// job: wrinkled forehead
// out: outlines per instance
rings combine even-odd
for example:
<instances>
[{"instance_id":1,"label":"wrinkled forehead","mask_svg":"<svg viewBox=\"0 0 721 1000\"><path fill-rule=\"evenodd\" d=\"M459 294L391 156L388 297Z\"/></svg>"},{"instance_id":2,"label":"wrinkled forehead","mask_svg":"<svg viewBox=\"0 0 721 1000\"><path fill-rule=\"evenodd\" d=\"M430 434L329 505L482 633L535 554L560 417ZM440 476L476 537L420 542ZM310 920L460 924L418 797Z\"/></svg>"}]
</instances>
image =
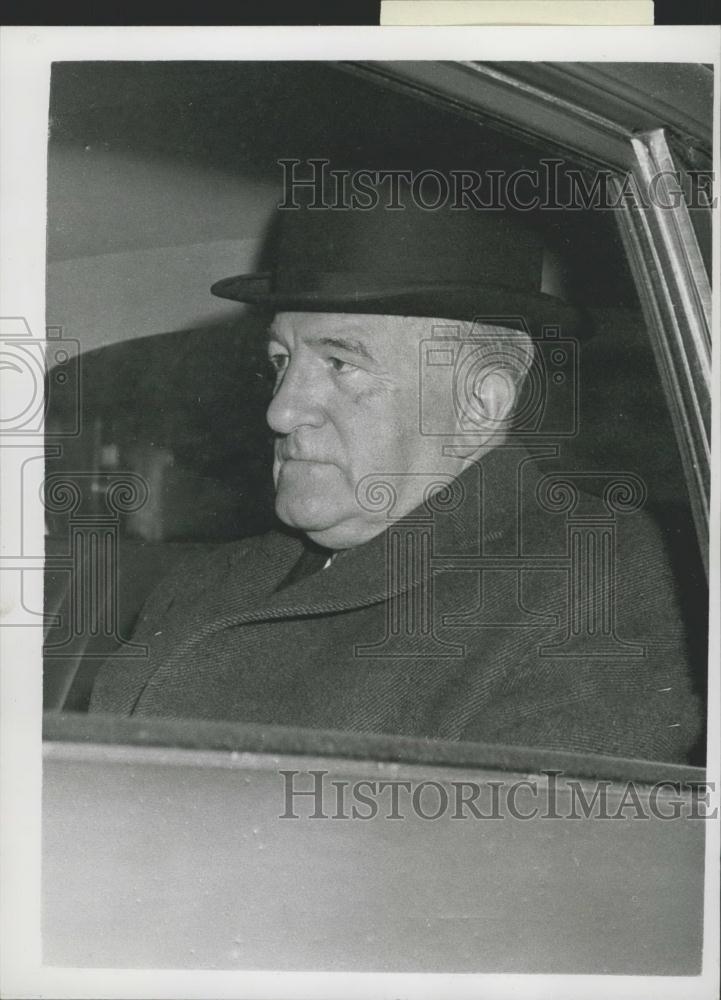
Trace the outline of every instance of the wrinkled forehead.
<instances>
[{"instance_id":1,"label":"wrinkled forehead","mask_svg":"<svg viewBox=\"0 0 721 1000\"><path fill-rule=\"evenodd\" d=\"M365 346L375 357L396 358L418 350L419 345L424 339L440 336L463 336L465 324L458 321L439 318L354 313L304 312L277 312L268 328L268 340L278 340L289 348L329 339L352 340L355 344Z\"/></svg>"},{"instance_id":2,"label":"wrinkled forehead","mask_svg":"<svg viewBox=\"0 0 721 1000\"><path fill-rule=\"evenodd\" d=\"M303 311L293 312L289 311L275 313L269 328L270 334L282 334L302 337L311 336L316 332L351 332L377 338L392 337L398 334L421 333L432 330L434 323L443 322L423 317L402 316L343 312L321 312Z\"/></svg>"}]
</instances>

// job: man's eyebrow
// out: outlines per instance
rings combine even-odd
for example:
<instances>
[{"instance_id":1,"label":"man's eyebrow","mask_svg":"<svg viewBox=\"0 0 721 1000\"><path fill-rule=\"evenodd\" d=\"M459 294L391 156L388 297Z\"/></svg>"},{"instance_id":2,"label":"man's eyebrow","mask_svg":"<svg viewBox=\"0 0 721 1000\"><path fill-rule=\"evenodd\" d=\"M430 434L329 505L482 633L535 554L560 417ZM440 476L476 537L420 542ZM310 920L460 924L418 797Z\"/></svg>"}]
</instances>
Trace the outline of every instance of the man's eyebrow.
<instances>
[{"instance_id":1,"label":"man's eyebrow","mask_svg":"<svg viewBox=\"0 0 721 1000\"><path fill-rule=\"evenodd\" d=\"M362 341L354 339L342 337L322 337L313 340L312 343L358 355L373 363L378 363L377 360Z\"/></svg>"},{"instance_id":2,"label":"man's eyebrow","mask_svg":"<svg viewBox=\"0 0 721 1000\"><path fill-rule=\"evenodd\" d=\"M354 338L335 336L328 336L309 339L305 342L312 346L321 346L343 351L360 356L372 363L378 365L380 363L363 342ZM266 331L266 343L280 339L277 331L271 325Z\"/></svg>"}]
</instances>

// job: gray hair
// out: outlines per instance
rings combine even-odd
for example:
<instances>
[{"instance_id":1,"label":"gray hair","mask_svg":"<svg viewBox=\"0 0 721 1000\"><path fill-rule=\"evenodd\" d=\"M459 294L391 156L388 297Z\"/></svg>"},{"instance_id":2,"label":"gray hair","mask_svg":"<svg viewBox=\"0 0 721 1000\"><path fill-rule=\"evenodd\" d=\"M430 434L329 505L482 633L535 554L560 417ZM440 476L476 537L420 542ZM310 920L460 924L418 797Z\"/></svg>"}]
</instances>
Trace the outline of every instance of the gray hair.
<instances>
[{"instance_id":1,"label":"gray hair","mask_svg":"<svg viewBox=\"0 0 721 1000\"><path fill-rule=\"evenodd\" d=\"M517 391L525 379L533 363L535 354L533 342L527 332L509 327L466 321L459 323L461 339L477 341L481 355L487 355L489 366L508 372Z\"/></svg>"},{"instance_id":2,"label":"gray hair","mask_svg":"<svg viewBox=\"0 0 721 1000\"><path fill-rule=\"evenodd\" d=\"M490 324L475 320L452 320L440 318L402 317L401 319L410 324L419 332L431 338L471 341L476 345L480 363L487 356L489 368L506 372L513 382L515 389L519 390L534 362L535 352L532 339L526 331L499 324Z\"/></svg>"}]
</instances>

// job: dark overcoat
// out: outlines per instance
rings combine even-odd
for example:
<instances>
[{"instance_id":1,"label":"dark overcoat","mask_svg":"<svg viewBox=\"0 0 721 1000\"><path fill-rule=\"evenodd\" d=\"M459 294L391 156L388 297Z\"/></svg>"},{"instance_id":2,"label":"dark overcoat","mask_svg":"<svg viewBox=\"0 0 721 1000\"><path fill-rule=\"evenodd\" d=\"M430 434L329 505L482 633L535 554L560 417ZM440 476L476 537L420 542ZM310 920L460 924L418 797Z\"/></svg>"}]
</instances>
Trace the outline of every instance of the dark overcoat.
<instances>
[{"instance_id":1,"label":"dark overcoat","mask_svg":"<svg viewBox=\"0 0 721 1000\"><path fill-rule=\"evenodd\" d=\"M655 524L629 501L629 488L607 491L605 501L577 491L571 481L545 479L524 448L494 449L455 481L453 489L433 495L414 512L395 522L389 505L389 528L362 546L340 553L329 567L277 590L305 548L302 538L279 531L219 547L180 566L150 595L133 638L149 647L147 657L134 661L109 660L102 668L93 692L90 711L237 721L520 745L683 762L700 729L700 710L690 685L685 639L672 579ZM391 482L385 491L368 491L375 503L393 495Z\"/></svg>"}]
</instances>

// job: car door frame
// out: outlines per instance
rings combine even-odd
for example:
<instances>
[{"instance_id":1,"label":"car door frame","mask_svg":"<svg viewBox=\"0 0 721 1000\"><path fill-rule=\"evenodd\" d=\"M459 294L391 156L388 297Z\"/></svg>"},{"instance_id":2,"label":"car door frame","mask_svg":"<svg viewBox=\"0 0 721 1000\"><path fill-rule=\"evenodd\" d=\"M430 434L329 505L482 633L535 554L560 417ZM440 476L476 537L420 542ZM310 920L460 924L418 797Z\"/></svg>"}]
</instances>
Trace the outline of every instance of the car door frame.
<instances>
[{"instance_id":1,"label":"car door frame","mask_svg":"<svg viewBox=\"0 0 721 1000\"><path fill-rule=\"evenodd\" d=\"M339 63L346 69L538 144L591 169L608 171L616 196L614 212L637 289L679 449L701 556L708 576L711 443L711 284L683 185L687 172L674 151L672 140L711 157L713 70L696 64L683 67L690 77L689 97L682 89L662 100L653 94L651 80L646 88L626 86L620 64L431 62ZM708 115L700 110L705 96ZM634 64L637 78L642 71L640 64Z\"/></svg>"}]
</instances>

